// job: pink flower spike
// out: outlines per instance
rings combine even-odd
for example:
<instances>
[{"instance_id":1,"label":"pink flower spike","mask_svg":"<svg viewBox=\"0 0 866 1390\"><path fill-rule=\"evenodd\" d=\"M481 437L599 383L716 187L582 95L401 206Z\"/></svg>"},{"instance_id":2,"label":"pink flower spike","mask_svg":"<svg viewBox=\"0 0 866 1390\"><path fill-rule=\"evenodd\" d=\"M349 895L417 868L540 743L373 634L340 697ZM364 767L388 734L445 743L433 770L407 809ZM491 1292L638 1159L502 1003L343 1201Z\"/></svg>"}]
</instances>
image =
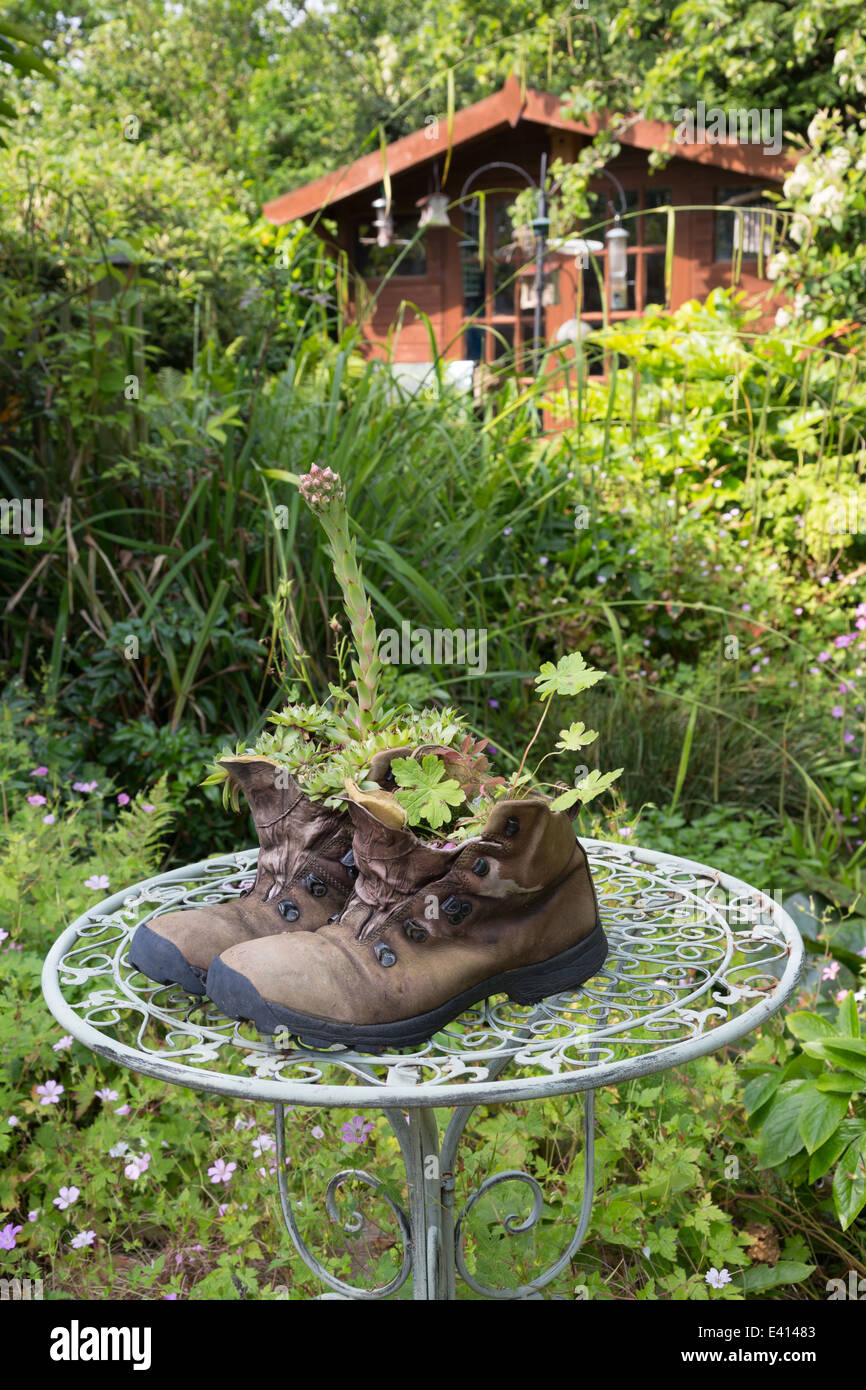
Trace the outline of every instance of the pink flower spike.
<instances>
[{"instance_id":1,"label":"pink flower spike","mask_svg":"<svg viewBox=\"0 0 866 1390\"><path fill-rule=\"evenodd\" d=\"M42 806L47 803L47 799L44 795L38 794L31 795L28 795L26 799L29 804L33 806Z\"/></svg>"},{"instance_id":2,"label":"pink flower spike","mask_svg":"<svg viewBox=\"0 0 866 1390\"><path fill-rule=\"evenodd\" d=\"M120 807L130 804L130 796L124 792L120 792L117 797L117 802Z\"/></svg>"}]
</instances>

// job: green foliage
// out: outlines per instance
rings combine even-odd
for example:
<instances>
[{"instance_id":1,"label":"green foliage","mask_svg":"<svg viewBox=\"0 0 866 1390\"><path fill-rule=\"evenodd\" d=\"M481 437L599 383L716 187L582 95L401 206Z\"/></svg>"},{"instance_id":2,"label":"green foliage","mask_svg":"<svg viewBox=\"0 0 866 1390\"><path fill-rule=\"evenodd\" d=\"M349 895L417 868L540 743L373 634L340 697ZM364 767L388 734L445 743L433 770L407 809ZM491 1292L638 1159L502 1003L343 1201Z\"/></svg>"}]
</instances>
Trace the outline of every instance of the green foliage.
<instances>
[{"instance_id":1,"label":"green foliage","mask_svg":"<svg viewBox=\"0 0 866 1390\"><path fill-rule=\"evenodd\" d=\"M427 825L435 831L450 820L452 808L459 806L465 799L464 791L455 779L446 777L446 768L440 757L428 754L419 759L400 758L394 760L392 767L398 786L394 797L406 811L409 824L413 826Z\"/></svg>"},{"instance_id":2,"label":"green foliage","mask_svg":"<svg viewBox=\"0 0 866 1390\"><path fill-rule=\"evenodd\" d=\"M807 1011L794 1012L787 1017L787 1028L799 1044L783 1067L762 1069L746 1088L743 1101L760 1140L758 1158L767 1168L782 1168L789 1182L814 1184L832 1172L832 1195L835 1214L843 1231L850 1227L866 1204L866 1112L861 1099L866 1087L866 1045L860 1037L861 1026L854 994L846 990L834 1022L824 1014Z\"/></svg>"}]
</instances>

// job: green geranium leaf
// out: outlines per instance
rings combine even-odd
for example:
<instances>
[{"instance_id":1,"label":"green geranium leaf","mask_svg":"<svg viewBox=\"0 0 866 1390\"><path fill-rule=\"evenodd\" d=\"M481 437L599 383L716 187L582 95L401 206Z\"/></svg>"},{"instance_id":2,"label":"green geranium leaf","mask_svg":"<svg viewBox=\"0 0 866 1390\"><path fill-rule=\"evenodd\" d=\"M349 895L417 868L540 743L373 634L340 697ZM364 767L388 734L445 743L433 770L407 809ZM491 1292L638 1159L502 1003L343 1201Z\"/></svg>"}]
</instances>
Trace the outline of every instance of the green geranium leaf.
<instances>
[{"instance_id":1,"label":"green geranium leaf","mask_svg":"<svg viewBox=\"0 0 866 1390\"><path fill-rule=\"evenodd\" d=\"M457 780L446 778L446 769L442 760L434 754L426 754L421 760L406 758L395 759L391 765L398 787L393 795L406 812L410 825L426 825L435 830L450 821L451 809L465 801L465 795Z\"/></svg>"},{"instance_id":2,"label":"green geranium leaf","mask_svg":"<svg viewBox=\"0 0 866 1390\"><path fill-rule=\"evenodd\" d=\"M577 722L570 725L568 729L561 730L559 738L555 746L556 751L575 751L593 742L598 736L597 731L587 730L582 722Z\"/></svg>"},{"instance_id":3,"label":"green geranium leaf","mask_svg":"<svg viewBox=\"0 0 866 1390\"><path fill-rule=\"evenodd\" d=\"M608 789L621 775L624 769L621 767L611 772L603 773L596 769L589 773L575 788L583 804L587 803Z\"/></svg>"},{"instance_id":4,"label":"green geranium leaf","mask_svg":"<svg viewBox=\"0 0 866 1390\"><path fill-rule=\"evenodd\" d=\"M550 661L543 664L535 683L539 694L545 698L558 694L564 696L574 696L605 678L607 673L595 669L588 666L580 653L575 652L562 657L555 666Z\"/></svg>"}]
</instances>

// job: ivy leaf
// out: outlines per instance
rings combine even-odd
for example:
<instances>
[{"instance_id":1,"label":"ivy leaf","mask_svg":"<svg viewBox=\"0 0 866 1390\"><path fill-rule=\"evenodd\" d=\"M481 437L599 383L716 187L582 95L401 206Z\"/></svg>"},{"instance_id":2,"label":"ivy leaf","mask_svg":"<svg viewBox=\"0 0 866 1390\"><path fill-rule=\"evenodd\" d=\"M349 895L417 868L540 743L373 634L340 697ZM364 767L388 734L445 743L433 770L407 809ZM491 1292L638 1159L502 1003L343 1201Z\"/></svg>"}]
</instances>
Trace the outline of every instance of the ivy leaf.
<instances>
[{"instance_id":1,"label":"ivy leaf","mask_svg":"<svg viewBox=\"0 0 866 1390\"><path fill-rule=\"evenodd\" d=\"M450 820L451 810L465 800L465 795L457 780L445 778L446 769L442 760L434 754L425 754L421 760L406 758L395 759L390 767L399 786L393 796L405 810L410 825L418 826L424 824L435 830Z\"/></svg>"},{"instance_id":2,"label":"ivy leaf","mask_svg":"<svg viewBox=\"0 0 866 1390\"><path fill-rule=\"evenodd\" d=\"M577 722L570 725L568 729L561 730L559 739L555 745L556 751L575 751L593 742L598 736L597 731L587 730L582 722Z\"/></svg>"},{"instance_id":3,"label":"ivy leaf","mask_svg":"<svg viewBox=\"0 0 866 1390\"><path fill-rule=\"evenodd\" d=\"M565 696L574 696L605 678L607 673L588 666L579 652L574 652L562 657L555 666L549 662L543 663L535 682L539 695L547 699L555 694Z\"/></svg>"}]
</instances>

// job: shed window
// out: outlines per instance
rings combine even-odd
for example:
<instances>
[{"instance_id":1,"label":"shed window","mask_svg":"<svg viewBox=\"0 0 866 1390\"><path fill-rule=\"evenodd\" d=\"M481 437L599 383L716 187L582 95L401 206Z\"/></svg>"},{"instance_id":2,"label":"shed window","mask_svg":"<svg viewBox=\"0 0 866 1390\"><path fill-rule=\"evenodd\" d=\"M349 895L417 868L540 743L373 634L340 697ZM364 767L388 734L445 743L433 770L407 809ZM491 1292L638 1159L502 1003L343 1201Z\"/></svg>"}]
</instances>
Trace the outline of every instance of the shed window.
<instances>
[{"instance_id":1,"label":"shed window","mask_svg":"<svg viewBox=\"0 0 866 1390\"><path fill-rule=\"evenodd\" d=\"M714 260L731 262L738 251L742 236L742 259L757 259L762 236L764 241L763 253L765 257L770 255L773 219L762 214L762 209L773 208L772 203L761 188L733 188L729 186L715 191L716 209L714 213Z\"/></svg>"},{"instance_id":2,"label":"shed window","mask_svg":"<svg viewBox=\"0 0 866 1390\"><path fill-rule=\"evenodd\" d=\"M381 247L376 244L376 231L371 219L357 225L355 241L355 265L359 274L366 279L377 279L392 273L396 276L425 276L427 272L426 242L423 233L419 234L417 213L393 214L393 241L389 246Z\"/></svg>"}]
</instances>

